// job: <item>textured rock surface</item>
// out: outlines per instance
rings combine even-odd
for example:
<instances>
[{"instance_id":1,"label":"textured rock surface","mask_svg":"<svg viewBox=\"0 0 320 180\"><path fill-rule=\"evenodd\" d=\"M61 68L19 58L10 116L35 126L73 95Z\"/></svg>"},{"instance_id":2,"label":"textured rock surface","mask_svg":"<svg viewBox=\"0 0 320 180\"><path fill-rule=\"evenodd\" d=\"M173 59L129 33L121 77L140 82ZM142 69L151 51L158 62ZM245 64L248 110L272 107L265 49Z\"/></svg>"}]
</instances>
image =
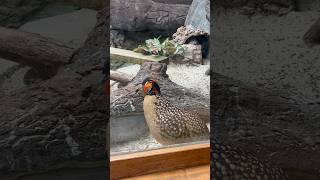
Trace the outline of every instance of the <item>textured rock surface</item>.
<instances>
[{"instance_id":1,"label":"textured rock surface","mask_svg":"<svg viewBox=\"0 0 320 180\"><path fill-rule=\"evenodd\" d=\"M251 15L255 13L272 14L282 15L287 13L296 9L297 7L296 1L292 0L225 0L219 0L214 2L217 6L228 7L226 8L233 7L239 7L243 8L242 13L246 14Z\"/></svg>"},{"instance_id":2,"label":"textured rock surface","mask_svg":"<svg viewBox=\"0 0 320 180\"><path fill-rule=\"evenodd\" d=\"M107 59L108 26L107 23L109 17L107 8L98 14L98 21L95 28L90 34L85 44L78 52L69 65L62 67L56 75L52 78L16 91L12 92L8 95L1 98L0 111L1 109L0 125L0 176L4 177L9 175L16 176L20 174L30 173L68 166L72 167L91 166L96 166L101 165L99 162L105 163L106 133L107 121L106 116L107 112L108 98L103 95L102 79L101 68Z\"/></svg>"},{"instance_id":3,"label":"textured rock surface","mask_svg":"<svg viewBox=\"0 0 320 180\"><path fill-rule=\"evenodd\" d=\"M47 2L43 0L0 0L0 25L3 26L14 28L16 28L23 24L24 21L31 15L45 6Z\"/></svg>"},{"instance_id":4,"label":"textured rock surface","mask_svg":"<svg viewBox=\"0 0 320 180\"><path fill-rule=\"evenodd\" d=\"M304 35L303 38L304 42L310 47L312 47L316 45L320 45L320 17L310 28Z\"/></svg>"},{"instance_id":5,"label":"textured rock surface","mask_svg":"<svg viewBox=\"0 0 320 180\"><path fill-rule=\"evenodd\" d=\"M190 28L190 26L186 27L184 26L177 28L177 32L172 35L173 39L173 41L178 42L176 43L183 44L188 43L188 40L193 37L202 36L208 36L209 34L203 30Z\"/></svg>"},{"instance_id":6,"label":"textured rock surface","mask_svg":"<svg viewBox=\"0 0 320 180\"><path fill-rule=\"evenodd\" d=\"M196 30L198 29L204 31L209 34L210 34L210 1L208 0L193 0L193 1L189 9L187 17L186 16L185 26L189 26L195 29Z\"/></svg>"},{"instance_id":7,"label":"textured rock surface","mask_svg":"<svg viewBox=\"0 0 320 180\"><path fill-rule=\"evenodd\" d=\"M120 30L110 30L110 45L111 47L122 48L123 44L124 46L125 37L124 32Z\"/></svg>"},{"instance_id":8,"label":"textured rock surface","mask_svg":"<svg viewBox=\"0 0 320 180\"><path fill-rule=\"evenodd\" d=\"M175 4L167 3L169 4L158 3L151 0L135 0L131 1L123 0L112 0L110 6L112 16L110 24L111 24L113 29L129 31L157 30L165 30L176 29L184 24L186 16L188 11L189 5L185 4Z\"/></svg>"},{"instance_id":9,"label":"textured rock surface","mask_svg":"<svg viewBox=\"0 0 320 180\"><path fill-rule=\"evenodd\" d=\"M212 84L214 114L213 115L215 134L222 142L238 146L256 153L261 157L270 158L275 164L279 164L282 168L305 172L319 176L320 158L320 146L319 101L320 94L319 89L320 65L318 60L320 56L319 45L309 49L304 43L302 37L319 16L319 12L290 12L285 16L281 16L256 14L250 17L241 14L241 9L223 9L216 8L214 12L213 39L210 47L214 61L213 71L221 75L214 74L215 80Z\"/></svg>"},{"instance_id":10,"label":"textured rock surface","mask_svg":"<svg viewBox=\"0 0 320 180\"><path fill-rule=\"evenodd\" d=\"M320 7L320 2L317 0L217 0L213 2L217 7L232 8L241 8L241 13L244 14L248 15L259 14L265 14L284 15L292 11L311 11L309 10L317 11Z\"/></svg>"}]
</instances>

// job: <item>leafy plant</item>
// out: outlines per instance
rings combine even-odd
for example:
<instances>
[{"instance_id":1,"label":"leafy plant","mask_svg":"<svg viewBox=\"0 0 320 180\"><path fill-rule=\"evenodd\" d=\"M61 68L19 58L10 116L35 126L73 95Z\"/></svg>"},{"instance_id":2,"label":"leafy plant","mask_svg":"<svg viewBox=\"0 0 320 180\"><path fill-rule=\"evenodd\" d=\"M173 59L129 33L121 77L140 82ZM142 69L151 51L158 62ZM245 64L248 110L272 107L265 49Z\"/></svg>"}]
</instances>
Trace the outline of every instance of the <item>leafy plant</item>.
<instances>
[{"instance_id":1,"label":"leafy plant","mask_svg":"<svg viewBox=\"0 0 320 180\"><path fill-rule=\"evenodd\" d=\"M166 39L161 43L159 39L161 38L159 37L157 38L155 38L146 40L144 45L140 45L132 51L148 55L152 55L150 54L157 55L167 56L178 55L182 55L184 54L184 50L182 46L179 44L169 40L169 38Z\"/></svg>"}]
</instances>

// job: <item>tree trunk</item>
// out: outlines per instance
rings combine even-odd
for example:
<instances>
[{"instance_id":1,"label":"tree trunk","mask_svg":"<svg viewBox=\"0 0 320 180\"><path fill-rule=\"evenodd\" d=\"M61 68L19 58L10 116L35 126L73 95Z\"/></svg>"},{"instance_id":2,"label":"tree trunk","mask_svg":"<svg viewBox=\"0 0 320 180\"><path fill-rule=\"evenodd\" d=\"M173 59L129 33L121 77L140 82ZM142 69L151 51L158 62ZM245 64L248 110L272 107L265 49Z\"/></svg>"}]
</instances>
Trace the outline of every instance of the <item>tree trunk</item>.
<instances>
[{"instance_id":1,"label":"tree trunk","mask_svg":"<svg viewBox=\"0 0 320 180\"><path fill-rule=\"evenodd\" d=\"M60 65L67 64L71 59L75 49L63 43L53 39L41 36L37 34L30 33L17 30L4 28L0 27L0 57L6 59L33 66L43 66L56 67Z\"/></svg>"},{"instance_id":2,"label":"tree trunk","mask_svg":"<svg viewBox=\"0 0 320 180\"><path fill-rule=\"evenodd\" d=\"M112 29L130 31L142 31L151 29L154 30L175 30L179 27L183 25L190 5L183 4L159 3L151 0L147 0L143 1L137 0L130 1L124 0L113 0L110 2L112 18L110 22Z\"/></svg>"},{"instance_id":3,"label":"tree trunk","mask_svg":"<svg viewBox=\"0 0 320 180\"><path fill-rule=\"evenodd\" d=\"M129 75L118 71L114 71L110 70L110 80L116 81L119 82L123 85L125 85L129 83L129 82L134 78Z\"/></svg>"}]
</instances>

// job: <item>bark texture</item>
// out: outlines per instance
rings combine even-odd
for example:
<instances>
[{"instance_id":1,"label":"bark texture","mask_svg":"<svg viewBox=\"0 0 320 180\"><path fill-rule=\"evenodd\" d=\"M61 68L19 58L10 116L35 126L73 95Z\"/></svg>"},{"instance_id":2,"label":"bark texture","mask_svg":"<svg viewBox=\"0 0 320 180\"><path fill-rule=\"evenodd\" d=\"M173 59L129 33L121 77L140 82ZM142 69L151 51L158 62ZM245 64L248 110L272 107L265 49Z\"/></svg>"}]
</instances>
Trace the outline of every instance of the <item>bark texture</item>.
<instances>
[{"instance_id":1,"label":"bark texture","mask_svg":"<svg viewBox=\"0 0 320 180\"><path fill-rule=\"evenodd\" d=\"M61 65L66 64L70 61L75 50L75 48L69 46L64 43L51 38L44 37L37 34L25 32L17 30L4 28L0 27L0 57L11 60L16 61L23 64L34 66L47 66L56 67Z\"/></svg>"},{"instance_id":2,"label":"bark texture","mask_svg":"<svg viewBox=\"0 0 320 180\"><path fill-rule=\"evenodd\" d=\"M93 29L84 45L71 60L70 64L66 65L60 67L56 75L49 79L16 91L5 97L1 98L0 111L1 111L0 122L0 176L4 178L18 176L23 174L40 172L58 168L69 167L106 166L106 135L108 108L108 99L103 93L102 75L101 70L108 54L107 44L109 36L107 23L109 17L108 6L98 14L98 21L95 28Z\"/></svg>"},{"instance_id":3,"label":"bark texture","mask_svg":"<svg viewBox=\"0 0 320 180\"><path fill-rule=\"evenodd\" d=\"M130 31L158 30L174 30L183 25L188 12L189 5L185 4L161 3L156 2L151 0L135 0L131 1L123 0L111 0L111 11L112 17L110 22L112 29Z\"/></svg>"}]
</instances>

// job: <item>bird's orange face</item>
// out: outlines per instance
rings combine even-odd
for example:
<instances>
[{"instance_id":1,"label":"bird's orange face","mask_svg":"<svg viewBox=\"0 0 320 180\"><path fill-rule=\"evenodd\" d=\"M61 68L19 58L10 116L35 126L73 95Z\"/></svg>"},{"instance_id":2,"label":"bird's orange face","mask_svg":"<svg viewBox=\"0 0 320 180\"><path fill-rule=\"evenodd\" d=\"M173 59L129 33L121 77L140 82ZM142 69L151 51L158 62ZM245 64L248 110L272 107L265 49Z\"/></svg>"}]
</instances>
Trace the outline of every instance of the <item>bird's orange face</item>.
<instances>
[{"instance_id":1,"label":"bird's orange face","mask_svg":"<svg viewBox=\"0 0 320 180\"><path fill-rule=\"evenodd\" d=\"M160 94L160 88L156 81L152 79L147 79L149 80L144 81L143 90L145 95L155 95Z\"/></svg>"}]
</instances>

